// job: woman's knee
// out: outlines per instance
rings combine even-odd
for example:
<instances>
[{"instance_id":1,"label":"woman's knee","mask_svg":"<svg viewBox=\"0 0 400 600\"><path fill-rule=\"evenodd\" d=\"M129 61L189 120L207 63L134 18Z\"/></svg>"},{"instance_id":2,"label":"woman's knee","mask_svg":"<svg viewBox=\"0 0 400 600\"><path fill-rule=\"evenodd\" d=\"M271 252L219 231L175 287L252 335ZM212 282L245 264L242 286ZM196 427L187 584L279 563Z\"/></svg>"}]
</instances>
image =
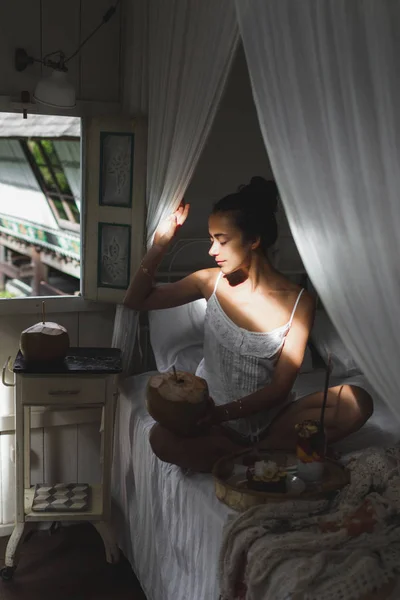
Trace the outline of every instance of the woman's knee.
<instances>
[{"instance_id":1,"label":"woman's knee","mask_svg":"<svg viewBox=\"0 0 400 600\"><path fill-rule=\"evenodd\" d=\"M206 436L195 438L181 438L160 425L156 423L149 432L149 441L153 452L161 461L177 465L183 468L189 468L195 471L204 472L210 472L215 462L221 457L238 451L242 449L237 446L226 437L221 435Z\"/></svg>"},{"instance_id":2,"label":"woman's knee","mask_svg":"<svg viewBox=\"0 0 400 600\"><path fill-rule=\"evenodd\" d=\"M373 413L374 408L373 404L373 400L369 393L365 390L357 386L350 385L349 387L355 399L357 404L360 422L363 424L369 420Z\"/></svg>"},{"instance_id":3,"label":"woman's knee","mask_svg":"<svg viewBox=\"0 0 400 600\"><path fill-rule=\"evenodd\" d=\"M171 446L174 442L173 437L174 439L174 435L170 432L157 423L155 423L150 431L149 438L149 442L153 452L161 461L169 462L169 457Z\"/></svg>"}]
</instances>

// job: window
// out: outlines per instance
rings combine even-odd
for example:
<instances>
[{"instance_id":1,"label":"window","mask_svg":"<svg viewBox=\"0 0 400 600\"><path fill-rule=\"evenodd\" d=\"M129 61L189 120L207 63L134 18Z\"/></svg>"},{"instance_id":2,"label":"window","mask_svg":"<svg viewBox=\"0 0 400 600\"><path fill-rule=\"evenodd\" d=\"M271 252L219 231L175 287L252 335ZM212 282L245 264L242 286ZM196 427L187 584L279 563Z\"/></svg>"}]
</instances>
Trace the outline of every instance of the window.
<instances>
[{"instance_id":1,"label":"window","mask_svg":"<svg viewBox=\"0 0 400 600\"><path fill-rule=\"evenodd\" d=\"M81 127L80 118L60 116L29 115L25 121L20 114L0 113L0 298L79 295L81 290Z\"/></svg>"},{"instance_id":2,"label":"window","mask_svg":"<svg viewBox=\"0 0 400 600\"><path fill-rule=\"evenodd\" d=\"M81 120L77 117L30 115L24 120L21 114L0 112L0 298L33 297L32 302L19 303L18 311L30 306L37 312L36 296L64 296L83 295L75 303L68 300L62 306L86 306L86 300L104 303L120 303L133 273L139 265L144 245L147 124L145 119L133 119L120 116L100 117L85 117L85 137L81 141ZM3 307L17 304L16 300L0 301ZM81 171L81 142L86 164ZM8 313L15 309L3 308ZM58 301L51 301L52 308Z\"/></svg>"}]
</instances>

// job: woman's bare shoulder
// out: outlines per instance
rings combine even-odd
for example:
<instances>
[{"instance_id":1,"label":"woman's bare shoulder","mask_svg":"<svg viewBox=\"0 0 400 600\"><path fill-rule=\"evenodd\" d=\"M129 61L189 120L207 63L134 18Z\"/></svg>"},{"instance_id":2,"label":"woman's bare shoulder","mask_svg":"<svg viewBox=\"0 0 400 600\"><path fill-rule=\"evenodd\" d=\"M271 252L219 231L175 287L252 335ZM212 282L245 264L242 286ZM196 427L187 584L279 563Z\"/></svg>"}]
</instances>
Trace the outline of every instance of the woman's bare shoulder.
<instances>
[{"instance_id":1,"label":"woman's bare shoulder","mask_svg":"<svg viewBox=\"0 0 400 600\"><path fill-rule=\"evenodd\" d=\"M193 274L200 289L204 298L208 299L211 295L214 289L216 282L218 276L220 272L220 268L207 268L194 272Z\"/></svg>"},{"instance_id":2,"label":"woman's bare shoulder","mask_svg":"<svg viewBox=\"0 0 400 600\"><path fill-rule=\"evenodd\" d=\"M285 278L280 280L278 284L272 293L279 295L288 309L294 305L298 298L298 306L296 312L304 315L309 314L314 315L316 304L315 297L305 288Z\"/></svg>"},{"instance_id":3,"label":"woman's bare shoulder","mask_svg":"<svg viewBox=\"0 0 400 600\"><path fill-rule=\"evenodd\" d=\"M316 303L315 297L311 294L304 288L298 286L298 291L295 292L293 298L298 298L298 304L294 315L294 319L304 324L307 324L309 328L312 327L315 315Z\"/></svg>"},{"instance_id":4,"label":"woman's bare shoulder","mask_svg":"<svg viewBox=\"0 0 400 600\"><path fill-rule=\"evenodd\" d=\"M315 305L315 299L313 295L305 288L297 284L292 284L292 287L288 289L288 296L291 299L295 299L299 298L299 305L301 304L304 308L314 309Z\"/></svg>"},{"instance_id":5,"label":"woman's bare shoulder","mask_svg":"<svg viewBox=\"0 0 400 600\"><path fill-rule=\"evenodd\" d=\"M301 301L305 309L307 309L310 311L314 312L316 308L316 298L305 288L300 288L299 294L300 293L302 289L299 305Z\"/></svg>"}]
</instances>

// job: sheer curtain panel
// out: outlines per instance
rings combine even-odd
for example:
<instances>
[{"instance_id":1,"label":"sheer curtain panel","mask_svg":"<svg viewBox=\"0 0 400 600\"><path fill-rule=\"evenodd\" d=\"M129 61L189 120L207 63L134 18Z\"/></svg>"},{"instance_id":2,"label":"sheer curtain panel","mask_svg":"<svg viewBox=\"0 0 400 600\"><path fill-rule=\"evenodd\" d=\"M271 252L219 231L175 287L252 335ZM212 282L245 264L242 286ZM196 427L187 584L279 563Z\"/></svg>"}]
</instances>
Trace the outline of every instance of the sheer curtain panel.
<instances>
[{"instance_id":1,"label":"sheer curtain panel","mask_svg":"<svg viewBox=\"0 0 400 600\"><path fill-rule=\"evenodd\" d=\"M389 0L326 0L319 2L312 0L236 0L236 8L260 124L294 238L305 266L327 310L344 341L375 389L380 393L400 420L399 388L400 327L398 305L400 294L400 199L400 3Z\"/></svg>"},{"instance_id":2,"label":"sheer curtain panel","mask_svg":"<svg viewBox=\"0 0 400 600\"><path fill-rule=\"evenodd\" d=\"M151 245L158 223L178 206L187 188L211 128L231 66L238 40L238 31L234 4L229 0L154 0L148 0L146 18L148 37L147 57L148 101L147 202L147 244ZM118 305L114 329L113 345L122 348L125 375L131 366L138 317L135 312ZM139 67L140 81L144 80L142 71Z\"/></svg>"}]
</instances>

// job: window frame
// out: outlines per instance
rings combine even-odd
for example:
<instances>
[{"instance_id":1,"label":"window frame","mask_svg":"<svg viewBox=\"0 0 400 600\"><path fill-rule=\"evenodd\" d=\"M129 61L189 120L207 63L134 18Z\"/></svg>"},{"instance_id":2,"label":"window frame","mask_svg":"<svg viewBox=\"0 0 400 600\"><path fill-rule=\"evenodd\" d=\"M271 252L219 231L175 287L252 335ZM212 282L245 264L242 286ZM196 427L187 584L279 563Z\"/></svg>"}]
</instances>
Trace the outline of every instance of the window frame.
<instances>
[{"instance_id":1,"label":"window frame","mask_svg":"<svg viewBox=\"0 0 400 600\"><path fill-rule=\"evenodd\" d=\"M68 313L77 312L101 312L112 309L113 305L104 302L100 303L85 299L83 296L46 296L34 297L12 298L4 298L0 300L0 316L6 315L25 314L35 314L40 321L42 313L42 302L45 301L46 305L46 314Z\"/></svg>"}]
</instances>

